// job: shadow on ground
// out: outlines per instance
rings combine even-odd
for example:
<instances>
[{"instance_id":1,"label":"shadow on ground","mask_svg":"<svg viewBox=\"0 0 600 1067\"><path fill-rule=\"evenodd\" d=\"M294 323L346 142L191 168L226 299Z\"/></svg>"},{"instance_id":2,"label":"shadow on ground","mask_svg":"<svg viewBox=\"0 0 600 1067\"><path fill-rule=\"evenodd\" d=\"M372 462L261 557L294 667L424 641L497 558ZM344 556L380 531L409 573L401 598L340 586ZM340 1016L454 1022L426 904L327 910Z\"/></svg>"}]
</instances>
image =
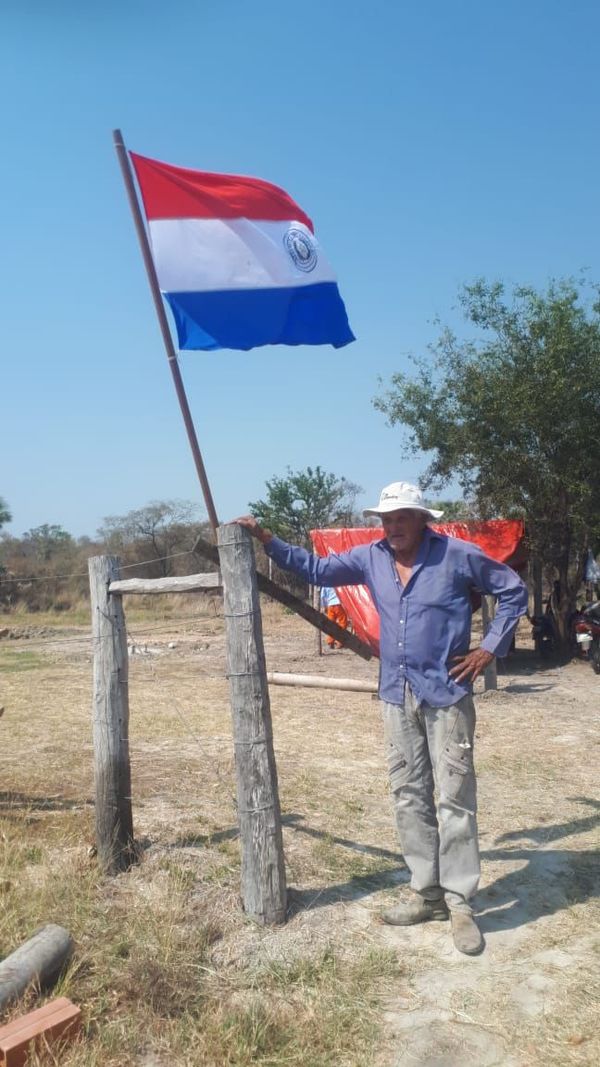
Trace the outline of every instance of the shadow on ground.
<instances>
[{"instance_id":1,"label":"shadow on ground","mask_svg":"<svg viewBox=\"0 0 600 1067\"><path fill-rule=\"evenodd\" d=\"M94 807L94 801L88 798L84 799L67 798L60 795L47 796L41 795L31 795L20 792L8 790L9 791L0 791L0 818L4 818L10 821L18 820L27 822L40 813L77 810L87 806Z\"/></svg>"},{"instance_id":2,"label":"shadow on ground","mask_svg":"<svg viewBox=\"0 0 600 1067\"><path fill-rule=\"evenodd\" d=\"M520 863L520 867L499 878L480 892L477 900L483 932L515 928L600 894L600 853L590 850L551 849L547 845L564 838L589 832L600 825L600 802L591 797L566 798L587 805L595 811L589 816L562 823L520 828L503 834L495 843L499 846L482 852L482 858L495 862ZM343 901L358 900L377 892L407 884L410 876L399 852L332 835L304 824L304 817L298 813L290 813L282 817L283 826L316 839L324 839L360 854L394 863L392 868L351 877L343 883L290 891L290 913ZM171 848L201 848L239 837L237 826L215 832L178 838Z\"/></svg>"},{"instance_id":3,"label":"shadow on ground","mask_svg":"<svg viewBox=\"0 0 600 1067\"><path fill-rule=\"evenodd\" d=\"M587 817L574 819L558 824L546 824L514 830L503 834L496 843L500 845L508 842L527 841L526 846L497 848L483 852L483 858L493 861L521 862L519 869L508 873L480 892L478 900L482 931L489 931L514 928L600 895L600 852L592 850L551 849L547 845L570 836L588 833L600 826L600 802L593 798L575 797L566 799L590 806L595 813Z\"/></svg>"}]
</instances>

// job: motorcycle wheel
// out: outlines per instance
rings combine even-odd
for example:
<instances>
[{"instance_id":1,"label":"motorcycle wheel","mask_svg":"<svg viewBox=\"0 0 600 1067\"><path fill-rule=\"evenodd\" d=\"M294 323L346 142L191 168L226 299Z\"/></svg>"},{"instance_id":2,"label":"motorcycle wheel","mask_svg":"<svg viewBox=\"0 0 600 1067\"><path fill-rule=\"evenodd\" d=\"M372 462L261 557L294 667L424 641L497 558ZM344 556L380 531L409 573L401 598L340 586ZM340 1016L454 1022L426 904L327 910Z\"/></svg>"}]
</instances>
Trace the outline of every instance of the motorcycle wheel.
<instances>
[{"instance_id":1,"label":"motorcycle wheel","mask_svg":"<svg viewBox=\"0 0 600 1067\"><path fill-rule=\"evenodd\" d=\"M600 674L600 642L596 641L592 646L590 653L590 659L592 668L596 674Z\"/></svg>"}]
</instances>

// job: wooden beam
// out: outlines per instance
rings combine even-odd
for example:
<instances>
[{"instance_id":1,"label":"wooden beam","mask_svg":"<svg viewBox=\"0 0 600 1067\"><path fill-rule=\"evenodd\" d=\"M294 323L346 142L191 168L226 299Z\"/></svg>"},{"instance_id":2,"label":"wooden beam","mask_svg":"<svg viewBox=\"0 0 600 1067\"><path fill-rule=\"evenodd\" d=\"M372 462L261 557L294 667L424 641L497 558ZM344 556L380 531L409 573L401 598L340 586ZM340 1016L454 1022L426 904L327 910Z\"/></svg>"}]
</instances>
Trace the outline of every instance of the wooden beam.
<instances>
[{"instance_id":1,"label":"wooden beam","mask_svg":"<svg viewBox=\"0 0 600 1067\"><path fill-rule=\"evenodd\" d=\"M294 611L312 625L333 637L344 646L348 648L365 660L370 660L374 654L368 645L357 637L317 611L310 605L301 600L265 576L257 572L256 577L258 588L261 592L276 600ZM192 552L215 563L219 562L217 548L199 536L193 547Z\"/></svg>"},{"instance_id":2,"label":"wooden beam","mask_svg":"<svg viewBox=\"0 0 600 1067\"><path fill-rule=\"evenodd\" d=\"M298 686L370 693L378 693L378 687L376 683L364 680L355 680L347 678L335 678L310 675L285 673L281 672L267 672L267 679L269 684L287 686Z\"/></svg>"},{"instance_id":3,"label":"wooden beam","mask_svg":"<svg viewBox=\"0 0 600 1067\"><path fill-rule=\"evenodd\" d=\"M184 576L176 576L153 579L136 578L112 581L109 586L109 594L129 594L183 593L206 589L218 589L222 587L221 575L217 573L203 573Z\"/></svg>"}]
</instances>

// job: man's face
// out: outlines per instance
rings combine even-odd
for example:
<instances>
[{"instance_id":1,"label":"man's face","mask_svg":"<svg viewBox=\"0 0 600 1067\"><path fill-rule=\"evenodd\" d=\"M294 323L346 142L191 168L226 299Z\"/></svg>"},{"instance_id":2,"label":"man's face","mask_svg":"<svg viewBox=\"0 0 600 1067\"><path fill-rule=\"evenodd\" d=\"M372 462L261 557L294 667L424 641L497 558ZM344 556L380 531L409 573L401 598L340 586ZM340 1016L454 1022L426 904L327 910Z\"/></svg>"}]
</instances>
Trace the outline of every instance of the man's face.
<instances>
[{"instance_id":1,"label":"man's face","mask_svg":"<svg viewBox=\"0 0 600 1067\"><path fill-rule=\"evenodd\" d=\"M384 533L394 552L408 555L417 547L421 539L422 532L426 524L426 515L418 510L408 509L401 509L384 514L381 516Z\"/></svg>"}]
</instances>

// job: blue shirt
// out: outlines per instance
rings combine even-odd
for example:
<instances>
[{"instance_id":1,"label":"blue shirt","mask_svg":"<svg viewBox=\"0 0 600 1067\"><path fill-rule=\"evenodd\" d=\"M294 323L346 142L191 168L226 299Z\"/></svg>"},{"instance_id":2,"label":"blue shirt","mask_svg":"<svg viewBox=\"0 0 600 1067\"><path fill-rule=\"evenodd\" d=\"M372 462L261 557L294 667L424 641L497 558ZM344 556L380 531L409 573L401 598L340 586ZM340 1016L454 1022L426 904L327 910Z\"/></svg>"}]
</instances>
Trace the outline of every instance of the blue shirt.
<instances>
[{"instance_id":1,"label":"blue shirt","mask_svg":"<svg viewBox=\"0 0 600 1067\"><path fill-rule=\"evenodd\" d=\"M472 612L470 594L474 590L497 597L497 612L480 647L498 656L508 653L515 624L527 609L527 590L525 584L511 568L488 557L475 544L443 535L426 527L408 583L404 587L396 570L393 552L386 538L356 547L346 553L321 557L274 537L263 547L281 568L293 571L311 584L338 586L363 584L367 586L380 617L380 695L386 702L402 705L407 681L418 700L436 707L450 706L472 690L470 682L457 683L448 673L454 658L469 651Z\"/></svg>"}]
</instances>

